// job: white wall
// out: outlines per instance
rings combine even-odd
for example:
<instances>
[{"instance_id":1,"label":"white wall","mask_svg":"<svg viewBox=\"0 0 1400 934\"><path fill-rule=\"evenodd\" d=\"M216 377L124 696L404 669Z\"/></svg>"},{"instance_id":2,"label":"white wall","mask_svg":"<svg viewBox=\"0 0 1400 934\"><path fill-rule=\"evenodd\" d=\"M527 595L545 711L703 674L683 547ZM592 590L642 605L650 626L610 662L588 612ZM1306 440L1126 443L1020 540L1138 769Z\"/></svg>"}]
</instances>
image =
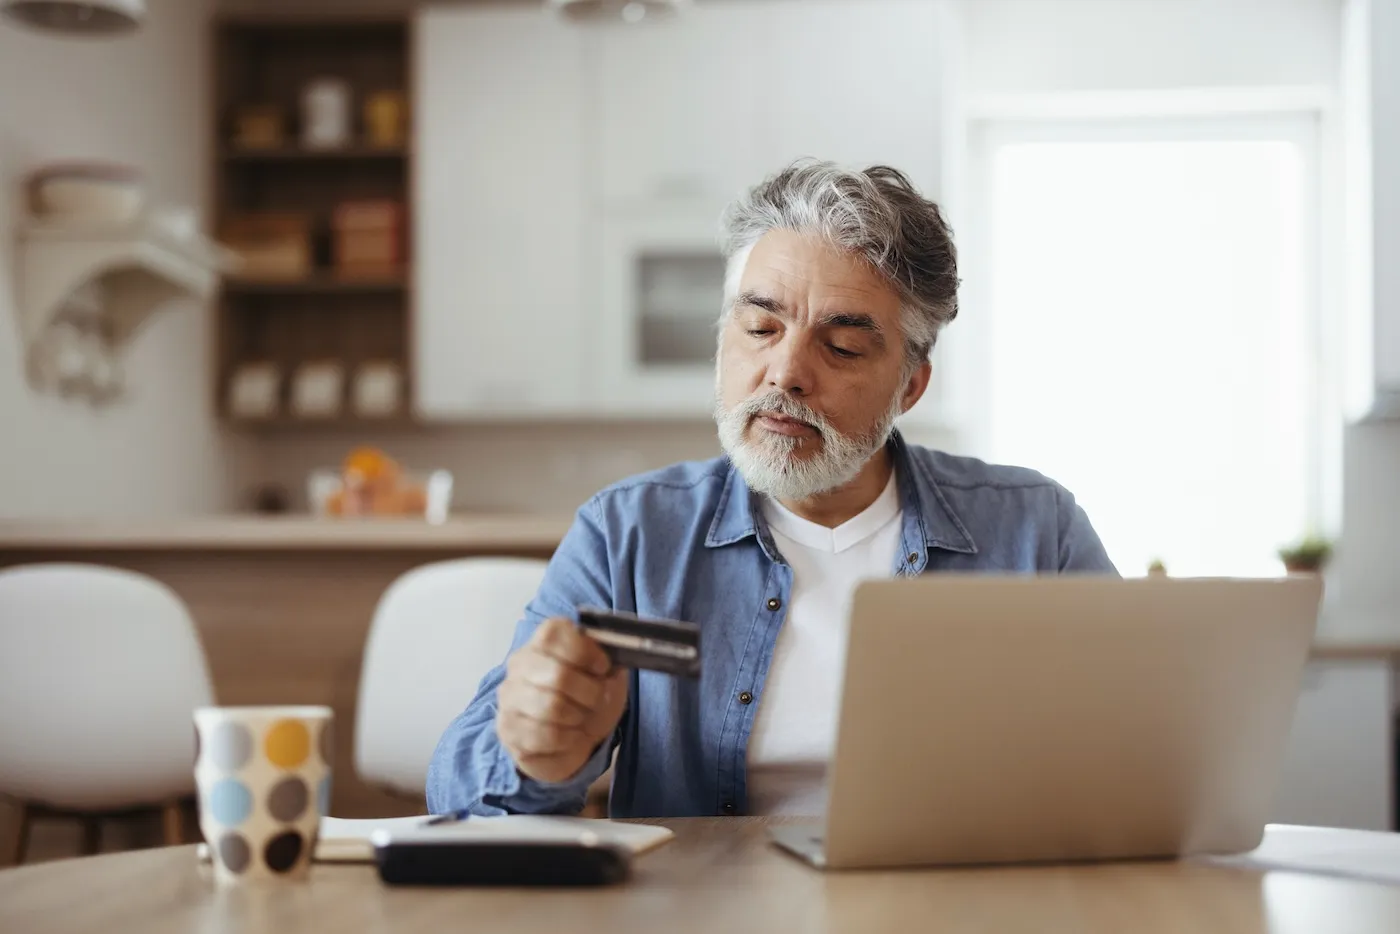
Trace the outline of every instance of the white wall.
<instances>
[{"instance_id":1,"label":"white wall","mask_svg":"<svg viewBox=\"0 0 1400 934\"><path fill-rule=\"evenodd\" d=\"M1011 0L961 0L968 41L964 54L968 92L1054 91L1221 86L1295 85L1335 81L1339 50L1339 11L1343 0Z\"/></svg>"},{"instance_id":2,"label":"white wall","mask_svg":"<svg viewBox=\"0 0 1400 934\"><path fill-rule=\"evenodd\" d=\"M601 488L624 477L678 461L714 457L720 450L713 424L699 421L644 423L561 423L484 425L367 433L328 431L276 437L264 446L257 482L275 483L289 493L295 508L304 508L306 474L312 469L338 465L353 446L362 443L374 443L407 466L417 469L446 468L454 474L454 508L477 513L520 513L569 514Z\"/></svg>"},{"instance_id":3,"label":"white wall","mask_svg":"<svg viewBox=\"0 0 1400 934\"><path fill-rule=\"evenodd\" d=\"M224 505L232 447L222 440L208 405L210 310L191 302L172 303L135 336L126 359L128 397L105 410L38 394L26 384L18 323L14 310L15 257L11 237L0 237L0 517L173 515L214 510ZM147 26L131 36L100 41L53 38L0 21L0 228L9 231L21 208L19 182L35 165L50 159L111 159L135 164L146 172L153 201L202 206L208 157L206 125L207 28L210 5L206 0L150 0Z\"/></svg>"},{"instance_id":4,"label":"white wall","mask_svg":"<svg viewBox=\"0 0 1400 934\"><path fill-rule=\"evenodd\" d=\"M243 476L242 494L247 495L259 483L277 484L290 495L294 508L304 508L306 475L312 469L337 466L352 448L363 443L376 444L412 469L446 468L455 474L454 508L479 513L570 513L601 488L627 476L678 462L717 456L721 451L713 422L707 419L637 422L543 422L367 432L330 430L272 435L262 447L257 468ZM953 438L918 427L905 431L911 442L951 449Z\"/></svg>"}]
</instances>

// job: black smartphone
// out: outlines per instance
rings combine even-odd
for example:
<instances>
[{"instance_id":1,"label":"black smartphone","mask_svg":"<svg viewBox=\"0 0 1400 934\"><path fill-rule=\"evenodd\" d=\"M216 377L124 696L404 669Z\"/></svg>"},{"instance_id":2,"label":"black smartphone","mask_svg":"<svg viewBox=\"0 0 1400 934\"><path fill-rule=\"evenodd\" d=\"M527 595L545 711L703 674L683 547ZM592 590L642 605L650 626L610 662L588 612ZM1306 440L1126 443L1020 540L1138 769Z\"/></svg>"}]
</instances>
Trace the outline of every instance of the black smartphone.
<instances>
[{"instance_id":1,"label":"black smartphone","mask_svg":"<svg viewBox=\"0 0 1400 934\"><path fill-rule=\"evenodd\" d=\"M630 872L630 853L617 847L573 842L500 842L484 840L450 840L434 841L390 839L374 845L375 860L380 877L385 883L395 885L452 886L592 886L614 884L628 879Z\"/></svg>"}]
</instances>

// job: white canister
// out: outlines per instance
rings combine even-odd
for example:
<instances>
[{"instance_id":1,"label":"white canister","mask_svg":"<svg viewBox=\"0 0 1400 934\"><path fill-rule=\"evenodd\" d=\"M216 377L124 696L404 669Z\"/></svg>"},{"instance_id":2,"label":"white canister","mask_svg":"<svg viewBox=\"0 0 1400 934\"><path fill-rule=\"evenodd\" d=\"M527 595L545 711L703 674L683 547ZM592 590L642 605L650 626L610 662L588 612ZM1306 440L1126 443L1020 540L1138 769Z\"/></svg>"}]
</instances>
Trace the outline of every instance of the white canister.
<instances>
[{"instance_id":1,"label":"white canister","mask_svg":"<svg viewBox=\"0 0 1400 934\"><path fill-rule=\"evenodd\" d=\"M309 83L303 92L302 139L305 146L313 148L333 148L347 146L351 143L351 91L347 82L334 78L319 78Z\"/></svg>"}]
</instances>

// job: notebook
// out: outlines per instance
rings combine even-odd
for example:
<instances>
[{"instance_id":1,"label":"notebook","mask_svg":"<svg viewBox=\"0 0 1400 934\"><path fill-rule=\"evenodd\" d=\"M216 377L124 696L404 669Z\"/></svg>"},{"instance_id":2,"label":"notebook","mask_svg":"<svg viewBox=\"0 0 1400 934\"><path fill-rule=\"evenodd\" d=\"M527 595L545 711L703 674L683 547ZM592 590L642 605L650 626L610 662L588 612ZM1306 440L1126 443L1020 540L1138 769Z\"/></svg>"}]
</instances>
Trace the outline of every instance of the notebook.
<instances>
[{"instance_id":1,"label":"notebook","mask_svg":"<svg viewBox=\"0 0 1400 934\"><path fill-rule=\"evenodd\" d=\"M512 841L574 841L584 832L594 834L599 841L626 849L636 856L670 842L674 832L662 826L616 822L610 820L572 817L512 815L501 817L475 817L445 825L436 829L464 838L483 838ZM376 819L350 819L322 817L314 858L316 862L331 863L371 862L373 858L373 847L369 837L377 830L401 831L422 826L429 818L421 816ZM209 859L208 846L202 842L198 847L198 857L202 862Z\"/></svg>"}]
</instances>

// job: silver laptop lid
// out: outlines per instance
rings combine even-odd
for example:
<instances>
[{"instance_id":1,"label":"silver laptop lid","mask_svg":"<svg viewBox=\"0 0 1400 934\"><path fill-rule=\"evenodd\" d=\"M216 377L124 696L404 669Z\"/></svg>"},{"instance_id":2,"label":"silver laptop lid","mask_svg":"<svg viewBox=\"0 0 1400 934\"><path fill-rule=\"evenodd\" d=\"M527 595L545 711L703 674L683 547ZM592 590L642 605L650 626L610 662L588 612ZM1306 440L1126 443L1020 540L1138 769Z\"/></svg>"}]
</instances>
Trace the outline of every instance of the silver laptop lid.
<instances>
[{"instance_id":1,"label":"silver laptop lid","mask_svg":"<svg viewBox=\"0 0 1400 934\"><path fill-rule=\"evenodd\" d=\"M1174 579L1123 580L1100 577L931 576L862 583L854 597L826 827L826 858L832 867L1140 857L1250 849L1262 833L1317 618L1322 583L1312 577L1260 580Z\"/></svg>"}]
</instances>

